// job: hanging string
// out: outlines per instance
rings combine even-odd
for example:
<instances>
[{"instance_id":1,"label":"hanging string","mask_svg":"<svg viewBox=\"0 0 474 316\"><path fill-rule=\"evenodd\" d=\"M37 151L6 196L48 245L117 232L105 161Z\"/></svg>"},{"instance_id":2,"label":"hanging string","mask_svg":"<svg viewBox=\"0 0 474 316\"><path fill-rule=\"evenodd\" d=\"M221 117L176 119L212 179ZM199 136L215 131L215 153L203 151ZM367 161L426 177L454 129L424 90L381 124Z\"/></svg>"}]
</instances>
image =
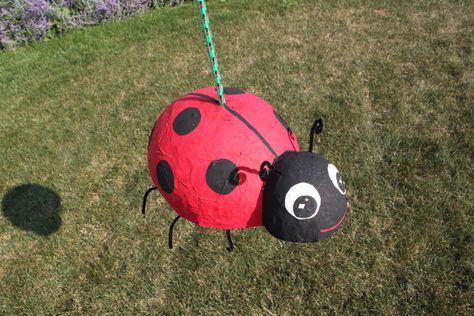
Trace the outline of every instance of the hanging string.
<instances>
[{"instance_id":1,"label":"hanging string","mask_svg":"<svg viewBox=\"0 0 474 316\"><path fill-rule=\"evenodd\" d=\"M219 102L221 105L225 105L225 99L221 82L220 74L218 68L218 63L215 50L215 47L212 40L212 35L210 27L209 16L208 18L207 8L204 0L198 0L201 21L204 34L206 41L210 62L212 67L212 71L213 75Z\"/></svg>"}]
</instances>

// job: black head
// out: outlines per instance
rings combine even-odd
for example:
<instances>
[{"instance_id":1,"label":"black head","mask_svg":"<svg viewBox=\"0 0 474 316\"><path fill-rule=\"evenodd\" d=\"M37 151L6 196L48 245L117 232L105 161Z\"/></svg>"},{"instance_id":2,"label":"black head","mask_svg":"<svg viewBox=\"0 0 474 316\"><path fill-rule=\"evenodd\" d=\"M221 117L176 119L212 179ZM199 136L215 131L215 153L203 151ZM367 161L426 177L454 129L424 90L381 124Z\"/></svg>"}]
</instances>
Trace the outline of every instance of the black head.
<instances>
[{"instance_id":1,"label":"black head","mask_svg":"<svg viewBox=\"0 0 474 316\"><path fill-rule=\"evenodd\" d=\"M340 226L347 210L346 187L336 167L323 157L311 152L300 152L286 151L274 161L268 171L263 191L263 224L270 233L277 238L288 241L301 242L310 242L322 240L334 233Z\"/></svg>"}]
</instances>

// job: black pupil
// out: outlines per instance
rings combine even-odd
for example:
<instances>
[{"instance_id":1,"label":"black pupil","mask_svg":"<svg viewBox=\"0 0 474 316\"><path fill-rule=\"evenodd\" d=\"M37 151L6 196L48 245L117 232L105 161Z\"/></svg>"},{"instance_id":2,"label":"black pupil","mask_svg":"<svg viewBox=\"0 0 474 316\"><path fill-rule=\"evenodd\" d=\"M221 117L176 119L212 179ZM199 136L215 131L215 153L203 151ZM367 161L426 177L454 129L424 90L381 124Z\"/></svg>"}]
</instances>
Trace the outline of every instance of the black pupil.
<instances>
[{"instance_id":1,"label":"black pupil","mask_svg":"<svg viewBox=\"0 0 474 316\"><path fill-rule=\"evenodd\" d=\"M315 199L313 197L309 196L300 196L294 203L293 208L294 214L298 217L302 218L306 218L312 216L316 210L317 208L317 203Z\"/></svg>"},{"instance_id":2,"label":"black pupil","mask_svg":"<svg viewBox=\"0 0 474 316\"><path fill-rule=\"evenodd\" d=\"M344 192L345 191L346 191L345 183L344 182L341 177L339 173L337 173L336 177L337 183L339 187L340 190Z\"/></svg>"}]
</instances>

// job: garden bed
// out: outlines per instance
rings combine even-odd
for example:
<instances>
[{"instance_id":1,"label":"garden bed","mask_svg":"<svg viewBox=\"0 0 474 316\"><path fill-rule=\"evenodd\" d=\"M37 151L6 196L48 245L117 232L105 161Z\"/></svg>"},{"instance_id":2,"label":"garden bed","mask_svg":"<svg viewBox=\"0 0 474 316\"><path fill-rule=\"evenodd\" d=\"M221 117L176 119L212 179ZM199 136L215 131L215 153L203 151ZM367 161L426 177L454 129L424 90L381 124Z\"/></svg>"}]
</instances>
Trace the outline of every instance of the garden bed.
<instances>
[{"instance_id":1,"label":"garden bed","mask_svg":"<svg viewBox=\"0 0 474 316\"><path fill-rule=\"evenodd\" d=\"M56 36L63 33L68 30L82 27L88 25L94 25L108 20L121 18L143 12L147 10L165 5L175 5L182 4L185 0L9 0L0 2L0 49L7 49L16 47L20 44Z\"/></svg>"}]
</instances>

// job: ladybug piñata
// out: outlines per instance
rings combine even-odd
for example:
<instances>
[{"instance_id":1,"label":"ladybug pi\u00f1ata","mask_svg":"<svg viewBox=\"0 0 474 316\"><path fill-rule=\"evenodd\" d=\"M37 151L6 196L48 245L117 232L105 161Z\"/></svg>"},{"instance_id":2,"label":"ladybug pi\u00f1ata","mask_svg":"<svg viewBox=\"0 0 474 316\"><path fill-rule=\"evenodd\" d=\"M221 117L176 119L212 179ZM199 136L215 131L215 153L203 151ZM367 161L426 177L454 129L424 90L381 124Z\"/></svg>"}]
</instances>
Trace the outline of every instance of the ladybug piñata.
<instances>
[{"instance_id":1,"label":"ladybug pi\u00f1ata","mask_svg":"<svg viewBox=\"0 0 474 316\"><path fill-rule=\"evenodd\" d=\"M226 229L231 251L230 229L244 228L264 225L272 235L283 240L299 242L317 241L326 238L339 228L346 213L347 206L345 186L336 167L321 156L309 152L300 152L296 137L281 116L267 102L248 92L235 88L224 88L226 106L220 106L215 88L210 87L192 92L176 100L164 110L156 122L149 140L148 149L148 164L153 181L160 192L171 206L179 215L170 227L170 249L172 228L178 218L183 217L201 226ZM311 132L310 149L312 142L315 124Z\"/></svg>"},{"instance_id":2,"label":"ladybug pi\u00f1ata","mask_svg":"<svg viewBox=\"0 0 474 316\"><path fill-rule=\"evenodd\" d=\"M302 242L320 241L333 233L340 227L347 211L346 188L336 167L321 156L312 153L313 135L322 131L322 121L317 119L310 131L310 144L308 152L301 152L294 134L279 114L267 102L248 92L235 88L222 88L205 1L198 0L201 20L216 88L211 87L197 90L176 100L164 110L156 122L148 142L148 163L151 176L156 186L145 193L142 210L144 214L147 195L157 188L174 210L179 214L171 224L169 232L169 247L172 248L172 236L173 226L179 218L183 217L201 226L226 229L230 252L233 248L229 229L244 228L263 225L274 236L285 241Z\"/></svg>"}]
</instances>

